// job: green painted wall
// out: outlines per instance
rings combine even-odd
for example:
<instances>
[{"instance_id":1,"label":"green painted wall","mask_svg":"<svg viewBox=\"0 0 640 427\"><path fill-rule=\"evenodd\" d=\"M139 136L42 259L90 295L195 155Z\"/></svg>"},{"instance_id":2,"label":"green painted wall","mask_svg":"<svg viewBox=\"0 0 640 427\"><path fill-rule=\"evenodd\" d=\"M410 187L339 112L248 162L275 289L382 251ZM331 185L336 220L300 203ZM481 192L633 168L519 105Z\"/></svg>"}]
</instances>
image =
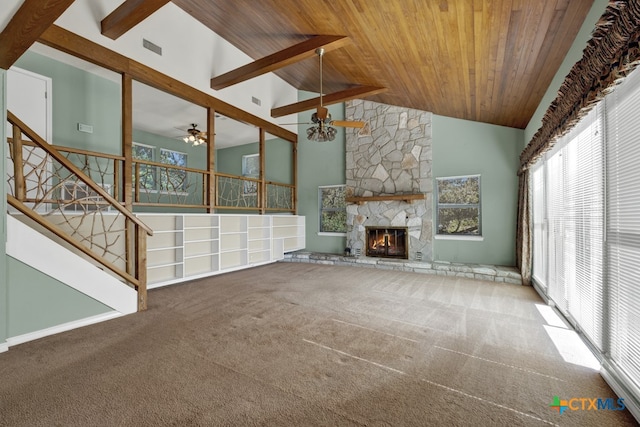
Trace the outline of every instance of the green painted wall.
<instances>
[{"instance_id":1,"label":"green painted wall","mask_svg":"<svg viewBox=\"0 0 640 427\"><path fill-rule=\"evenodd\" d=\"M3 190L0 200L0 209L3 213L0 225L0 239L2 243L0 250L0 264L2 275L0 282L0 339L0 345L9 337L13 337L87 317L111 311L113 310L46 275L6 255L6 194ZM0 110L2 114L2 124L0 124L0 134L5 135L6 117L5 82L6 71L1 71L0 76L2 92L0 99ZM2 158L6 158L6 144L1 144L0 154ZM0 162L0 177L5 175L5 162Z\"/></svg>"},{"instance_id":2,"label":"green painted wall","mask_svg":"<svg viewBox=\"0 0 640 427\"><path fill-rule=\"evenodd\" d=\"M434 259L446 261L508 265L515 265L515 224L517 201L517 175L518 157L522 146L523 130L514 129L433 115L433 177L482 174L483 241L434 241ZM298 162L299 169L298 186L299 213L306 216L306 250L333 253L342 253L346 243L346 237L318 236L318 186L345 184L345 147L344 130L340 131L335 141L326 143L314 143L306 139L306 125L300 125L298 132ZM344 104L329 106L333 118L344 118ZM311 93L301 93L300 100L307 99L316 95ZM308 121L308 114L300 113L299 121Z\"/></svg>"},{"instance_id":3,"label":"green painted wall","mask_svg":"<svg viewBox=\"0 0 640 427\"><path fill-rule=\"evenodd\" d=\"M157 147L155 151L156 156L155 161L160 161L160 149L167 149L187 154L187 167L198 169L206 170L206 146L195 146L185 143L180 139L170 138L139 130L133 129L133 142ZM202 174L189 173L188 180L195 180L196 184L190 187L195 191L194 197L189 199L189 203L202 204ZM167 207L139 206L134 208L134 212L167 212ZM194 213L205 212L205 209L177 208L171 208L171 211L176 212ZM175 200L167 197L162 197L160 202L171 202L175 203ZM151 200L157 203L157 194L152 194ZM140 202L145 202L146 195L142 193Z\"/></svg>"},{"instance_id":4,"label":"green painted wall","mask_svg":"<svg viewBox=\"0 0 640 427\"><path fill-rule=\"evenodd\" d=\"M292 150L291 143L285 140L278 138L265 140L265 180L289 184L293 183L292 170ZM256 142L235 147L232 147L216 150L216 169L218 172L238 175L242 174L242 155L258 154L260 145Z\"/></svg>"},{"instance_id":5,"label":"green painted wall","mask_svg":"<svg viewBox=\"0 0 640 427\"><path fill-rule=\"evenodd\" d=\"M53 128L54 144L120 155L121 147L121 86L117 83L41 55L27 51L16 63L15 66L52 78ZM87 124L93 126L93 133L89 134L77 130L78 123Z\"/></svg>"},{"instance_id":6,"label":"green painted wall","mask_svg":"<svg viewBox=\"0 0 640 427\"><path fill-rule=\"evenodd\" d=\"M270 181L288 184L293 184L293 154L292 143L281 138L273 138L265 140L265 180ZM215 162L217 172L225 173L235 175L242 175L242 155L259 154L259 145L257 142L234 147L225 148L216 150ZM219 211L222 213L239 213L243 214L252 213L257 213L257 211L245 210L224 209ZM253 197L246 200L249 206L256 206L257 202L257 198ZM223 191L219 196L224 199L230 195L225 195ZM269 213L278 213L273 211L269 211Z\"/></svg>"},{"instance_id":7,"label":"green painted wall","mask_svg":"<svg viewBox=\"0 0 640 427\"><path fill-rule=\"evenodd\" d=\"M326 142L313 142L308 140L306 136L306 130L310 125L300 125L298 129L298 192L299 214L306 216L306 250L317 252L342 254L346 245L346 236L326 236L318 235L319 229L319 215L318 186L345 184L345 130L338 127L338 133L334 141ZM344 120L344 103L327 106L334 120ZM298 115L299 122L309 122L312 111L306 111ZM298 100L304 100L318 96L318 93L300 92Z\"/></svg>"},{"instance_id":8,"label":"green painted wall","mask_svg":"<svg viewBox=\"0 0 640 427\"><path fill-rule=\"evenodd\" d=\"M11 257L7 257L8 294L10 303L8 309L8 337L14 337L46 328L113 311L111 308L42 273Z\"/></svg>"},{"instance_id":9,"label":"green painted wall","mask_svg":"<svg viewBox=\"0 0 640 427\"><path fill-rule=\"evenodd\" d=\"M6 191L0 191L0 294L0 347L4 344L8 335L8 278L6 248L6 214L7 210L6 203ZM6 71L0 68L0 135L6 135ZM4 143L0 145L0 158L6 159L7 155L7 144ZM5 177L5 169L6 161L0 161L0 176Z\"/></svg>"},{"instance_id":10,"label":"green painted wall","mask_svg":"<svg viewBox=\"0 0 640 427\"><path fill-rule=\"evenodd\" d=\"M137 143L154 146L158 148L155 155L159 156L159 149L163 148L187 154L187 166L191 168L202 169L206 169L206 146L194 146L185 143L180 139L169 138L143 131L134 129L133 134L133 141ZM155 161L159 161L158 156Z\"/></svg>"},{"instance_id":11,"label":"green painted wall","mask_svg":"<svg viewBox=\"0 0 640 427\"><path fill-rule=\"evenodd\" d=\"M52 78L53 126L54 144L118 154L120 150L120 89L118 84L34 53L28 52L17 61L16 66ZM10 257L5 254L6 228L6 217L4 214L0 234L3 243L1 253L3 279L0 284L0 343L7 337L12 337L110 311L111 309L50 277ZM93 125L94 131L91 135L77 131L77 122ZM6 110L3 90L2 112L3 118L0 130L4 133ZM2 192L1 212L6 212L6 195ZM1 162L0 173L4 176L5 164ZM6 144L2 144L2 155L5 159Z\"/></svg>"},{"instance_id":12,"label":"green painted wall","mask_svg":"<svg viewBox=\"0 0 640 427\"><path fill-rule=\"evenodd\" d=\"M434 259L446 261L503 265L515 265L515 240L518 184L517 173L519 155L522 147L523 130L433 115L433 178L440 177L481 174L481 208L483 241L451 240L434 240Z\"/></svg>"},{"instance_id":13,"label":"green painted wall","mask_svg":"<svg viewBox=\"0 0 640 427\"><path fill-rule=\"evenodd\" d=\"M527 145L541 126L541 121L551 102L556 98L559 88L575 63L582 58L583 52L594 28L596 23L604 12L609 0L595 0L570 49L553 79L535 112L525 130L523 143L523 147Z\"/></svg>"}]
</instances>

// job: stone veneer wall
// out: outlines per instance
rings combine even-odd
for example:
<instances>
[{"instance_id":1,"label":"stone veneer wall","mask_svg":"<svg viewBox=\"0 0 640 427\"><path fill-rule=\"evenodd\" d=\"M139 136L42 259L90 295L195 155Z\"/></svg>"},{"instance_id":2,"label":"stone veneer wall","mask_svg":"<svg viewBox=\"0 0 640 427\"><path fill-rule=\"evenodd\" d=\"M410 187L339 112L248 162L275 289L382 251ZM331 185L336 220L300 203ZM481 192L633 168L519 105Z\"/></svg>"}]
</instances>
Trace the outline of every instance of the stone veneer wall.
<instances>
[{"instance_id":1,"label":"stone veneer wall","mask_svg":"<svg viewBox=\"0 0 640 427\"><path fill-rule=\"evenodd\" d=\"M424 193L426 198L408 203L401 201L379 201L356 204L347 204L347 246L354 251L359 250L365 255L365 226L384 226L407 227L409 234L409 260L431 260L433 232L432 216L432 201L433 185L431 168L432 154L432 114L428 112L361 100L354 100L346 102L345 115L348 120L362 120L370 124L364 130L346 132L346 187L348 196L374 196Z\"/></svg>"}]
</instances>

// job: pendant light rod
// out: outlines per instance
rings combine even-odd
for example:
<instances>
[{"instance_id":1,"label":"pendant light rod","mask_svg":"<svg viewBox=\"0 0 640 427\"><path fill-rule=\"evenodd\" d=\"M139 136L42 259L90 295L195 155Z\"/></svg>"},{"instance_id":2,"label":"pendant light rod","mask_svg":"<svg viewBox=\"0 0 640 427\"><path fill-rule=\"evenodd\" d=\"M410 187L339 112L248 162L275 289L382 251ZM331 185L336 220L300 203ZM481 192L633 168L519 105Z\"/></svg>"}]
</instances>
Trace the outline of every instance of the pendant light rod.
<instances>
[{"instance_id":1,"label":"pendant light rod","mask_svg":"<svg viewBox=\"0 0 640 427\"><path fill-rule=\"evenodd\" d=\"M320 79L320 107L323 107L323 56L325 51L322 47L316 49L316 53L317 53L319 57Z\"/></svg>"}]
</instances>

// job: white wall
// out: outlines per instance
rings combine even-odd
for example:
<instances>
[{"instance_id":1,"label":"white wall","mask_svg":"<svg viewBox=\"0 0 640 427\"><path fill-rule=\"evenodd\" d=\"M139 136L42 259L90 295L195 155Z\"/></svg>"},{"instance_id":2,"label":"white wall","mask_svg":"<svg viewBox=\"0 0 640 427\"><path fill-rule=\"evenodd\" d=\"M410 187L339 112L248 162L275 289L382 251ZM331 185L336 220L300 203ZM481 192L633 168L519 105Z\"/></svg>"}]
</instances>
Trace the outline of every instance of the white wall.
<instances>
[{"instance_id":1,"label":"white wall","mask_svg":"<svg viewBox=\"0 0 640 427\"><path fill-rule=\"evenodd\" d=\"M239 84L217 91L210 88L211 78L253 61L253 59L243 53L182 10L170 2L152 15L116 40L103 36L100 31L100 21L121 4L123 0L78 0L73 3L55 24L132 59L148 66L241 109L273 123L296 122L295 115L284 118L273 119L270 115L271 108L297 102L298 93L296 89L272 73L260 76ZM11 17L23 2L22 0L2 0L0 11L0 31L5 27ZM142 43L143 38L162 47L162 57L142 47ZM260 107L252 102L252 96L261 99ZM296 126L289 130L296 131Z\"/></svg>"}]
</instances>

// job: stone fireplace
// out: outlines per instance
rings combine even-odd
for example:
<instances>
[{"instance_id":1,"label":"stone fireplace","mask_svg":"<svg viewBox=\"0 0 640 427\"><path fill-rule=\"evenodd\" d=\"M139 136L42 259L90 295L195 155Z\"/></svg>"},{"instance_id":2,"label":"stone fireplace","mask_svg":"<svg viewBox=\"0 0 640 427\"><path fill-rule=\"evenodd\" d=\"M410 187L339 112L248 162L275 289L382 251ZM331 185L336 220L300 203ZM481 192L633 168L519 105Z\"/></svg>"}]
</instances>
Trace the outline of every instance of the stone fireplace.
<instances>
[{"instance_id":1,"label":"stone fireplace","mask_svg":"<svg viewBox=\"0 0 640 427\"><path fill-rule=\"evenodd\" d=\"M345 113L347 120L362 120L370 125L362 130L348 131L346 135L347 236L347 246L355 253L374 257L384 256L375 251L368 251L367 228L378 227L383 229L398 228L406 230L405 260L432 260L432 240L433 236L432 201L433 184L431 169L432 154L431 113L423 111L360 100L346 102Z\"/></svg>"},{"instance_id":2,"label":"stone fireplace","mask_svg":"<svg viewBox=\"0 0 640 427\"><path fill-rule=\"evenodd\" d=\"M403 259L408 259L408 231L406 227L366 227L366 256Z\"/></svg>"}]
</instances>

